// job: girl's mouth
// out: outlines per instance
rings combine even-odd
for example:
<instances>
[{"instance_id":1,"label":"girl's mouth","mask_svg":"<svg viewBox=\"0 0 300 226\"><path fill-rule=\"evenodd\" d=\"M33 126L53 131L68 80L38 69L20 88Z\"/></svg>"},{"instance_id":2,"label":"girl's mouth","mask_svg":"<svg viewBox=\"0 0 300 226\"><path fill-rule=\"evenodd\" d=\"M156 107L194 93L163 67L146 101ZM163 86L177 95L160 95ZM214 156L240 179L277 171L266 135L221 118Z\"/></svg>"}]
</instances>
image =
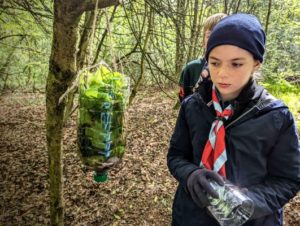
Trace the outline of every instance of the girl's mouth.
<instances>
[{"instance_id":1,"label":"girl's mouth","mask_svg":"<svg viewBox=\"0 0 300 226\"><path fill-rule=\"evenodd\" d=\"M231 85L230 84L222 83L218 83L219 87L222 88L227 88Z\"/></svg>"}]
</instances>

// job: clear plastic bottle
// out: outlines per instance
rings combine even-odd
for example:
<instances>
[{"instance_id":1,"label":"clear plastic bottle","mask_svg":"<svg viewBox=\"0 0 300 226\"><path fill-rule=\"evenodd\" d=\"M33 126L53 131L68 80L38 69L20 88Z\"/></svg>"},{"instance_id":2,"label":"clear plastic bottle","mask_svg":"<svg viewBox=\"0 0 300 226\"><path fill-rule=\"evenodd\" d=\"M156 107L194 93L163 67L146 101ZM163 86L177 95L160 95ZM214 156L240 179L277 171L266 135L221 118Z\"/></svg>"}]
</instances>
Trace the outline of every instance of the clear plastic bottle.
<instances>
[{"instance_id":1,"label":"clear plastic bottle","mask_svg":"<svg viewBox=\"0 0 300 226\"><path fill-rule=\"evenodd\" d=\"M216 181L210 181L211 186L216 190L219 195L219 198L214 198L209 195L209 198L211 205L207 207L210 212L219 223L222 226L240 226L246 222L252 215L254 210L254 204L252 200L247 196L241 192L239 188L235 186L228 181L226 181L224 186L220 186Z\"/></svg>"}]
</instances>

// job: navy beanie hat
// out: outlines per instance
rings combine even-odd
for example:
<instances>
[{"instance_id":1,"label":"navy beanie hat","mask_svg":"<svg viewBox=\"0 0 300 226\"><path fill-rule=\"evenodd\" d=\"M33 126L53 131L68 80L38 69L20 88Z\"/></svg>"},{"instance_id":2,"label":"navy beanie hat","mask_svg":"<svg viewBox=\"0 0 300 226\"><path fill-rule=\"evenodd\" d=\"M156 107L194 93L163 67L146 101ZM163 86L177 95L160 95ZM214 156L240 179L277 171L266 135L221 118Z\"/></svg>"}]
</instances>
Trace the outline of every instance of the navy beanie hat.
<instances>
[{"instance_id":1,"label":"navy beanie hat","mask_svg":"<svg viewBox=\"0 0 300 226\"><path fill-rule=\"evenodd\" d=\"M234 45L246 50L252 54L255 57L253 58L263 62L263 56L265 51L265 47L266 37L261 25L257 18L253 15L240 13L228 16L221 20L213 29L208 41L205 56L207 62L210 51L217 46L222 45Z\"/></svg>"}]
</instances>

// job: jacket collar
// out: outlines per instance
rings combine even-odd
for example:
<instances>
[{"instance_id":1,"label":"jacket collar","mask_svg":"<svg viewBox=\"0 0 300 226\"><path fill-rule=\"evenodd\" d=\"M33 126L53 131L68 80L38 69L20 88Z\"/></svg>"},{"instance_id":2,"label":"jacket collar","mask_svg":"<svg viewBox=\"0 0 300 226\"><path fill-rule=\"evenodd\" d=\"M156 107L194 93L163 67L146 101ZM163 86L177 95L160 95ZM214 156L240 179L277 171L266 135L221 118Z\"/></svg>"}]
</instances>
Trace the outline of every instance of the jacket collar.
<instances>
[{"instance_id":1,"label":"jacket collar","mask_svg":"<svg viewBox=\"0 0 300 226\"><path fill-rule=\"evenodd\" d=\"M242 90L239 95L232 103L234 111L234 118L238 117L241 114L246 110L254 106L258 101L261 98L264 88L258 85L254 79L250 79L248 83L246 85Z\"/></svg>"},{"instance_id":2,"label":"jacket collar","mask_svg":"<svg viewBox=\"0 0 300 226\"><path fill-rule=\"evenodd\" d=\"M275 98L267 92L264 88L257 84L254 79L250 79L237 98L231 101L231 103L233 106L234 113L232 117L228 120L226 122L227 125L236 125L241 123L251 118L255 115L261 114L267 111L274 110L272 109L286 107L283 103ZM207 104L208 106L211 101L212 85L212 80L205 79L198 88L197 93L201 100Z\"/></svg>"},{"instance_id":3,"label":"jacket collar","mask_svg":"<svg viewBox=\"0 0 300 226\"><path fill-rule=\"evenodd\" d=\"M229 102L234 105L233 106L238 108L242 108L249 104L249 102L257 102L257 101L260 97L264 89L255 82L255 80L251 79L250 79L237 98ZM212 81L208 79L203 79L203 80L199 87L197 91L200 95L201 99L206 103L210 103L212 96Z\"/></svg>"}]
</instances>

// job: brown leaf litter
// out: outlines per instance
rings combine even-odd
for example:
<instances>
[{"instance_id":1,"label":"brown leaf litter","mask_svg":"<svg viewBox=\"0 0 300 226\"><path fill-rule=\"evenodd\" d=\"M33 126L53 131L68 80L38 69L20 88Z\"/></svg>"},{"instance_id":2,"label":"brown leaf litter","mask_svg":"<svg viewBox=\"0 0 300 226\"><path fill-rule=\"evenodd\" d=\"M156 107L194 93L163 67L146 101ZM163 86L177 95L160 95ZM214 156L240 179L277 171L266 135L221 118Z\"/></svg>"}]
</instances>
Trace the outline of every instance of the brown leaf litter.
<instances>
[{"instance_id":1,"label":"brown leaf litter","mask_svg":"<svg viewBox=\"0 0 300 226\"><path fill-rule=\"evenodd\" d=\"M121 162L109 172L109 180L104 183L95 183L92 179L92 172L85 172L77 153L76 134L76 118L74 114L66 125L64 140L64 190L65 212L65 225L79 226L84 225L98 226L113 225L146 225L170 225L172 200L176 186L176 182L169 173L166 164L166 156L169 140L176 120L177 110L173 110L174 102L155 89L140 91L127 112L126 136L127 144L127 150ZM44 124L45 116L44 96L36 94L8 94L0 98L1 105L0 112L0 225L49 225L48 160L45 139L45 128ZM300 197L299 195L285 206L285 226L299 226L300 218Z\"/></svg>"}]
</instances>

